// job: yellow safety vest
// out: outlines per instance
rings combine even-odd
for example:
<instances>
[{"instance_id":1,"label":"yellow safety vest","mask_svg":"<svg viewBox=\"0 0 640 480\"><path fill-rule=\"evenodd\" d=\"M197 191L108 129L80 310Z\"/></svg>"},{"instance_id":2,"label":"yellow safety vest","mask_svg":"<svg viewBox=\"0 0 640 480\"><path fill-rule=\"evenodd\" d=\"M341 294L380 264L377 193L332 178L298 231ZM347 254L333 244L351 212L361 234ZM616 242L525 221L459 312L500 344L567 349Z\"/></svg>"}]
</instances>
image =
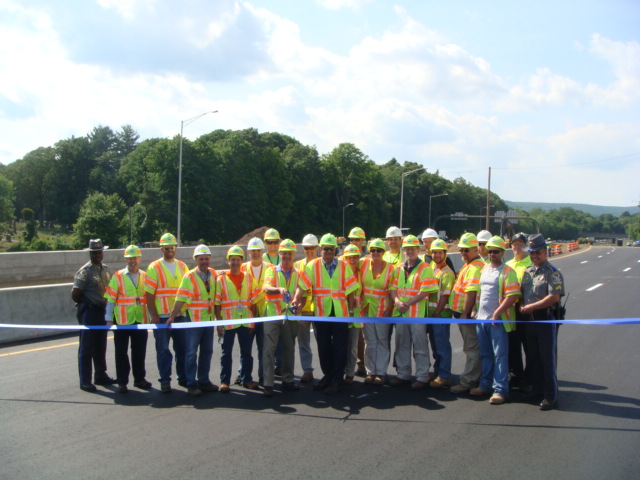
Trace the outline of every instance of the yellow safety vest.
<instances>
[{"instance_id":1,"label":"yellow safety vest","mask_svg":"<svg viewBox=\"0 0 640 480\"><path fill-rule=\"evenodd\" d=\"M216 280L218 276L217 272L212 268L208 269L210 273L209 284L208 291L205 284L197 273L197 267L187 273L182 280L176 296L176 301L182 301L186 303L190 318L192 322L210 321L215 319L213 309L216 292Z\"/></svg>"},{"instance_id":2,"label":"yellow safety vest","mask_svg":"<svg viewBox=\"0 0 640 480\"><path fill-rule=\"evenodd\" d=\"M241 291L238 292L234 283L228 276L227 272L222 272L217 280L218 286L216 293L215 304L221 307L222 320L234 320L239 319L252 318L251 305L256 303L260 292L254 280L245 273L243 279ZM225 329L229 330L244 326L250 328L254 327L253 323L239 325L226 325Z\"/></svg>"},{"instance_id":3,"label":"yellow safety vest","mask_svg":"<svg viewBox=\"0 0 640 480\"><path fill-rule=\"evenodd\" d=\"M173 276L163 262L159 259L151 263L146 271L145 291L155 295L155 304L158 315L169 315L173 308L177 291L180 285L183 276L187 274L189 270L185 263L179 260L175 260L176 266L175 273ZM186 305L182 310L183 314L186 309Z\"/></svg>"},{"instance_id":4,"label":"yellow safety vest","mask_svg":"<svg viewBox=\"0 0 640 480\"><path fill-rule=\"evenodd\" d=\"M125 268L116 272L110 281L105 292L105 297L109 303L115 303L114 313L115 319L115 323L121 325L129 325L139 323L148 323L148 319L146 313L146 298L144 294L145 279L146 275L144 271L139 270L140 275L137 287L127 276L128 269Z\"/></svg>"},{"instance_id":5,"label":"yellow safety vest","mask_svg":"<svg viewBox=\"0 0 640 480\"><path fill-rule=\"evenodd\" d=\"M299 283L300 288L305 291L310 291L313 297L314 307L317 316L329 316L333 308L335 316L340 317L346 317L348 313L347 296L358 289L359 285L349 266L345 262L339 261L334 273L332 277L330 277L320 257L309 262L300 278Z\"/></svg>"}]
</instances>

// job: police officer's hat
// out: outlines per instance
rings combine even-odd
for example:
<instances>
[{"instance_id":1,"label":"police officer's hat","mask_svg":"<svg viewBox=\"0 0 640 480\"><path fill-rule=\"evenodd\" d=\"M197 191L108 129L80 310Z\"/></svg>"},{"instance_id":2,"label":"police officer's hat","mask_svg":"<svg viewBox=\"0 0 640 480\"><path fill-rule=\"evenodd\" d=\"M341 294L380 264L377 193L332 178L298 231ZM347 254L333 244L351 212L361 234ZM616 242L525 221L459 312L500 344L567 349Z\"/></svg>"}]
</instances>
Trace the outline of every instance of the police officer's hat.
<instances>
[{"instance_id":1,"label":"police officer's hat","mask_svg":"<svg viewBox=\"0 0 640 480\"><path fill-rule=\"evenodd\" d=\"M109 248L108 246L104 246L102 240L100 239L90 239L88 248L84 250L93 251L101 251L105 250Z\"/></svg>"},{"instance_id":2,"label":"police officer's hat","mask_svg":"<svg viewBox=\"0 0 640 480\"><path fill-rule=\"evenodd\" d=\"M529 236L528 247L529 252L538 250L542 249L546 249L547 245L543 235L539 234L536 234Z\"/></svg>"}]
</instances>

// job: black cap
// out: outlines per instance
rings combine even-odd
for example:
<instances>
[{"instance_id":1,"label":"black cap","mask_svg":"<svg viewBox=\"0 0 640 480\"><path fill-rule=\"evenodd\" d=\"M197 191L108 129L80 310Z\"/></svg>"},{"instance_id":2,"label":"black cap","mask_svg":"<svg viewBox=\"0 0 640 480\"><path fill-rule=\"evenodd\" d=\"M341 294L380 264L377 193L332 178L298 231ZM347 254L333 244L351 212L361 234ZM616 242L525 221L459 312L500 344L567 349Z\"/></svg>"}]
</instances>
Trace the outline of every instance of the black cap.
<instances>
[{"instance_id":1,"label":"black cap","mask_svg":"<svg viewBox=\"0 0 640 480\"><path fill-rule=\"evenodd\" d=\"M547 245L544 236L541 234L534 234L529 237L528 246L528 251L534 251L542 249L546 249Z\"/></svg>"},{"instance_id":2,"label":"black cap","mask_svg":"<svg viewBox=\"0 0 640 480\"><path fill-rule=\"evenodd\" d=\"M525 233L521 232L520 233L514 234L514 235L511 240L511 243L518 240L521 241L526 244L527 242L527 236Z\"/></svg>"}]
</instances>

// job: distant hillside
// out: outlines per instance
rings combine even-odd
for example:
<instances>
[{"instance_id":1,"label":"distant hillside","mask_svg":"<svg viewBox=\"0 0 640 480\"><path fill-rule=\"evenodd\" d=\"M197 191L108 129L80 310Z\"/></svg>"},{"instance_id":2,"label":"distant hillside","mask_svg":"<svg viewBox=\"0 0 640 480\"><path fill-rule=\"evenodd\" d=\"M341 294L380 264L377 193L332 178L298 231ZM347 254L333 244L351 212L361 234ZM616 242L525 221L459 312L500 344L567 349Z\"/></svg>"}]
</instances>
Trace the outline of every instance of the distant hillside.
<instances>
[{"instance_id":1,"label":"distant hillside","mask_svg":"<svg viewBox=\"0 0 640 480\"><path fill-rule=\"evenodd\" d=\"M636 213L640 213L640 207L636 206L621 207L615 206L604 206L584 204L564 203L548 203L526 202L517 202L505 200L506 203L512 208L519 208L526 211L530 211L535 208L539 208L544 211L555 210L562 208L570 208L584 212L596 217L603 214L611 214L618 218L623 212L627 211L632 215Z\"/></svg>"}]
</instances>

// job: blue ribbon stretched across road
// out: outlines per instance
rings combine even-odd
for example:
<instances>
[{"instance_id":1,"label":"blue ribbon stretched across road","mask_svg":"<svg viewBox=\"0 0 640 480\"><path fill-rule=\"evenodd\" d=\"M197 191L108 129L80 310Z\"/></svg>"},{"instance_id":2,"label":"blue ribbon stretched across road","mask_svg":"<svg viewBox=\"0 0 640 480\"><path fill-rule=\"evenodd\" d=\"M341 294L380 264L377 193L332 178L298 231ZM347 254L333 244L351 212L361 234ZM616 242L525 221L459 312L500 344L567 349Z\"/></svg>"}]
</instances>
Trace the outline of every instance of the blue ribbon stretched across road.
<instances>
[{"instance_id":1,"label":"blue ribbon stretched across road","mask_svg":"<svg viewBox=\"0 0 640 480\"><path fill-rule=\"evenodd\" d=\"M260 317L247 319L173 323L170 327L163 323L157 324L145 324L102 326L65 325L45 325L11 324L0 323L0 328L43 329L68 330L124 330L128 329L141 330L149 330L169 328L176 329L183 329L224 326L263 322L290 320L317 321L330 322L400 324L466 324L505 323L501 320L497 321L472 319L440 318L385 317L323 317L290 315L284 316L278 316ZM534 320L518 321L515 323L555 323L585 325L625 325L640 324L640 318L612 318L608 319L570 319L560 321L552 320Z\"/></svg>"}]
</instances>

